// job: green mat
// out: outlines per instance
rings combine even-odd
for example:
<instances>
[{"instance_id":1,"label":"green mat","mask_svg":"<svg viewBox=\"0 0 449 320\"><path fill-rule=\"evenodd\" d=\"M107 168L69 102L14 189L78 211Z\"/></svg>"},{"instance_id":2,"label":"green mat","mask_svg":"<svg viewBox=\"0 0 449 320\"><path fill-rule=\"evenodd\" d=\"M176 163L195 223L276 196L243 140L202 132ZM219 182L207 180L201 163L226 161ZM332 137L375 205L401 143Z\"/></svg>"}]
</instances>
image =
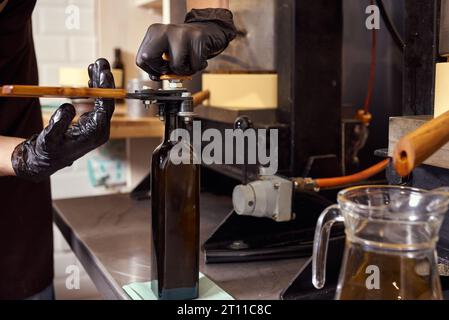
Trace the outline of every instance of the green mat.
<instances>
[{"instance_id":1,"label":"green mat","mask_svg":"<svg viewBox=\"0 0 449 320\"><path fill-rule=\"evenodd\" d=\"M200 272L199 283L199 296L198 300L233 300L235 299L203 274ZM132 300L158 300L151 289L151 282L147 282L145 283L135 283L123 286L124 290L131 299Z\"/></svg>"}]
</instances>

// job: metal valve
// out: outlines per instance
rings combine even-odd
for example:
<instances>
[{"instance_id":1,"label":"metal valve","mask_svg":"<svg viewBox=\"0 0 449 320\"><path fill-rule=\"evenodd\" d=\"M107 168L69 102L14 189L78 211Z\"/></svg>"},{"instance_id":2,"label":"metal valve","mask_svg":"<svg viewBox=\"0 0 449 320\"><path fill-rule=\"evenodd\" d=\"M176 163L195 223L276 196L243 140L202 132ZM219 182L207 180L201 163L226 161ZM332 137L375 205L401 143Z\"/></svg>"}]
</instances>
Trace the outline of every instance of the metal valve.
<instances>
[{"instance_id":1,"label":"metal valve","mask_svg":"<svg viewBox=\"0 0 449 320\"><path fill-rule=\"evenodd\" d=\"M240 185L235 188L233 192L233 204L235 212L240 215L250 216L262 218L269 218L279 222L291 221L295 218L292 210L293 184L291 180L286 179L276 176L264 177L260 180L244 185Z\"/></svg>"}]
</instances>

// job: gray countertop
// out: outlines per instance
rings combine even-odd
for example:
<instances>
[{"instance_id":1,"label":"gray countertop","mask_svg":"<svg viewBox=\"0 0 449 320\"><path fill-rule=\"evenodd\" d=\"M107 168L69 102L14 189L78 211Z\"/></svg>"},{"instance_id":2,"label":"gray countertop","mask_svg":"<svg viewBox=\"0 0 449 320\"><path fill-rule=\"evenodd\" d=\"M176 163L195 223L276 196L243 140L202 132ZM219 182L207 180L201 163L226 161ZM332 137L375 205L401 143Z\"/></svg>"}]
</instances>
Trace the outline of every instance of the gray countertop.
<instances>
[{"instance_id":1,"label":"gray countertop","mask_svg":"<svg viewBox=\"0 0 449 320\"><path fill-rule=\"evenodd\" d=\"M66 239L92 279L98 289L105 299L129 299L122 289L123 285L135 282L145 282L150 280L150 264L151 256L150 201L137 202L130 199L129 195L113 195L98 197L54 201L54 219ZM260 262L221 264L214 264L206 265L201 253L200 269L206 275L236 299L279 299L279 294L290 283L307 259L300 259ZM232 206L230 198L208 194L203 194L201 198L201 244L207 239L219 224L230 212Z\"/></svg>"}]
</instances>

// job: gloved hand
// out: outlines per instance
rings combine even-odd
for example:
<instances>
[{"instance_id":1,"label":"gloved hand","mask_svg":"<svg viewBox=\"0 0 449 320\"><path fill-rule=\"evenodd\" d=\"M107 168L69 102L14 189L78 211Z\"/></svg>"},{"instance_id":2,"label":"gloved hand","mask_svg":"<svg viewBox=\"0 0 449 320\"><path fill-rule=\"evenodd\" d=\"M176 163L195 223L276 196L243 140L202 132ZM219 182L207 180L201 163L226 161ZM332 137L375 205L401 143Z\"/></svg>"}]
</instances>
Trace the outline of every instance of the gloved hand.
<instances>
[{"instance_id":1,"label":"gloved hand","mask_svg":"<svg viewBox=\"0 0 449 320\"><path fill-rule=\"evenodd\" d=\"M161 75L167 74L188 75L192 75L204 69L208 66L207 60L212 58L218 55L226 49L229 44L236 36L236 28L233 21L233 15L228 9L194 9L187 14L184 24L155 24L150 26L138 52L136 62L138 66L149 74L152 79L157 81ZM169 55L171 61L165 61L161 58L165 52Z\"/></svg>"},{"instance_id":2,"label":"gloved hand","mask_svg":"<svg viewBox=\"0 0 449 320\"><path fill-rule=\"evenodd\" d=\"M43 180L64 167L71 166L73 162L108 141L110 132L110 121L115 108L115 101L107 99L96 99L94 111L82 115L76 124L71 125L76 114L74 106L70 104L64 104L53 114L48 126L39 134L17 146L12 155L12 165L17 177L37 182ZM108 60L98 59L95 63L90 65L88 69L90 79L89 88L115 88L114 80Z\"/></svg>"}]
</instances>

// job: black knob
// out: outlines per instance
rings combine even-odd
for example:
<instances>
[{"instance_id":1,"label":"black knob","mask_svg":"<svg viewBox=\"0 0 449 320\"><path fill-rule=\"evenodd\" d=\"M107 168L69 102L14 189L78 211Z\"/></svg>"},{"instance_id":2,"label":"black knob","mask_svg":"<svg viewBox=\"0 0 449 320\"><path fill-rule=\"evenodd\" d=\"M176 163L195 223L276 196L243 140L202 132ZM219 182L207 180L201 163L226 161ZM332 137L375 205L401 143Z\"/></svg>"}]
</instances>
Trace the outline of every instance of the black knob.
<instances>
[{"instance_id":1,"label":"black knob","mask_svg":"<svg viewBox=\"0 0 449 320\"><path fill-rule=\"evenodd\" d=\"M251 128L253 128L253 124L249 117L245 116L239 116L234 123L234 129L236 130L240 130L245 131ZM243 167L243 177L242 181L245 186L247 184L249 179L248 174L248 155L247 148L245 148L245 159Z\"/></svg>"},{"instance_id":2,"label":"black knob","mask_svg":"<svg viewBox=\"0 0 449 320\"><path fill-rule=\"evenodd\" d=\"M240 116L242 117L238 117L234 123L234 129L238 130L239 129L243 131L245 131L250 128L253 128L253 124L249 117L245 116Z\"/></svg>"}]
</instances>

